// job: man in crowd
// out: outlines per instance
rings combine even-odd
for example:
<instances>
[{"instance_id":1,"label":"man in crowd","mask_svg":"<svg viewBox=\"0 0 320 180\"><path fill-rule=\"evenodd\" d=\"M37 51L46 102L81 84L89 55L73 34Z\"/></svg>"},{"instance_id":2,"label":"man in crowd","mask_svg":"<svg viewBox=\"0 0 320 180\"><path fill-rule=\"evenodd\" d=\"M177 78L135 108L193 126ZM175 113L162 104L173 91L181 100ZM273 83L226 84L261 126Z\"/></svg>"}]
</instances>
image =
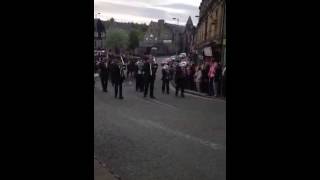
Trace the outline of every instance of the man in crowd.
<instances>
[{"instance_id":1,"label":"man in crowd","mask_svg":"<svg viewBox=\"0 0 320 180\"><path fill-rule=\"evenodd\" d=\"M142 60L140 59L136 62L135 66L135 70L136 86L136 91L138 91L143 92L144 90L143 75L143 66L144 64Z\"/></svg>"},{"instance_id":2,"label":"man in crowd","mask_svg":"<svg viewBox=\"0 0 320 180\"><path fill-rule=\"evenodd\" d=\"M155 61L154 57L150 55L148 55L145 57L145 61L143 69L144 79L144 83L145 87L144 92L144 97L146 97L147 96L149 87L150 87L150 98L155 98L154 95L154 82L156 77L156 73L157 71L158 65Z\"/></svg>"},{"instance_id":3,"label":"man in crowd","mask_svg":"<svg viewBox=\"0 0 320 180\"><path fill-rule=\"evenodd\" d=\"M121 60L121 58L119 55L114 57L113 62L111 66L111 71L112 75L111 77L114 84L114 88L115 98L117 98L119 92L119 99L123 99L122 90L122 84L124 80L125 75L124 72L125 67L124 66Z\"/></svg>"},{"instance_id":4,"label":"man in crowd","mask_svg":"<svg viewBox=\"0 0 320 180\"><path fill-rule=\"evenodd\" d=\"M106 58L103 58L99 63L99 65L100 73L99 73L101 81L102 87L103 92L107 92L108 81L109 71L109 63Z\"/></svg>"},{"instance_id":5,"label":"man in crowd","mask_svg":"<svg viewBox=\"0 0 320 180\"><path fill-rule=\"evenodd\" d=\"M181 97L184 97L184 89L186 78L186 67L185 69L186 64L183 62L181 62L181 64L180 62L178 66L177 64L176 71L175 80L176 86L176 90L175 94L177 97L180 89L181 91Z\"/></svg>"}]
</instances>

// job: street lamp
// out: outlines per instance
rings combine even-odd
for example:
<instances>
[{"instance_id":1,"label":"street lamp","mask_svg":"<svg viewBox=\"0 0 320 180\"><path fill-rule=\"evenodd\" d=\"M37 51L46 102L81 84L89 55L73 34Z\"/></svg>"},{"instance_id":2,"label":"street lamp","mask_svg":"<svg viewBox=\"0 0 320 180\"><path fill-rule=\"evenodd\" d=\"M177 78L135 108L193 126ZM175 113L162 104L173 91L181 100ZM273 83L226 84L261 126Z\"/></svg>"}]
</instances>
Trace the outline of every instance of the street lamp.
<instances>
[{"instance_id":1,"label":"street lamp","mask_svg":"<svg viewBox=\"0 0 320 180\"><path fill-rule=\"evenodd\" d=\"M177 25L179 25L179 18L171 18L174 20L178 19L177 20Z\"/></svg>"},{"instance_id":2,"label":"street lamp","mask_svg":"<svg viewBox=\"0 0 320 180\"><path fill-rule=\"evenodd\" d=\"M95 14L95 16L96 19L99 17L97 16L101 14L102 13L99 13Z\"/></svg>"}]
</instances>

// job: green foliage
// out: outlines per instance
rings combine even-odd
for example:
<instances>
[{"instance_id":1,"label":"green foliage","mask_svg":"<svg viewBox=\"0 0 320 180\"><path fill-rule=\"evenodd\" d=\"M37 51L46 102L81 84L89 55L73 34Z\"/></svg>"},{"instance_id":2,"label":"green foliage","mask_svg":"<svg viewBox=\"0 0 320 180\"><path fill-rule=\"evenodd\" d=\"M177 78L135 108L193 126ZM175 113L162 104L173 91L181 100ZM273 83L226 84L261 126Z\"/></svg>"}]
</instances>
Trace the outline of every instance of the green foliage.
<instances>
[{"instance_id":1,"label":"green foliage","mask_svg":"<svg viewBox=\"0 0 320 180\"><path fill-rule=\"evenodd\" d=\"M109 31L108 30L106 37L106 43L108 48L127 48L128 46L129 40L128 33L125 31L121 29L113 29Z\"/></svg>"},{"instance_id":2,"label":"green foliage","mask_svg":"<svg viewBox=\"0 0 320 180\"><path fill-rule=\"evenodd\" d=\"M133 50L139 46L139 32L136 30L134 30L130 32L129 37L129 49Z\"/></svg>"}]
</instances>

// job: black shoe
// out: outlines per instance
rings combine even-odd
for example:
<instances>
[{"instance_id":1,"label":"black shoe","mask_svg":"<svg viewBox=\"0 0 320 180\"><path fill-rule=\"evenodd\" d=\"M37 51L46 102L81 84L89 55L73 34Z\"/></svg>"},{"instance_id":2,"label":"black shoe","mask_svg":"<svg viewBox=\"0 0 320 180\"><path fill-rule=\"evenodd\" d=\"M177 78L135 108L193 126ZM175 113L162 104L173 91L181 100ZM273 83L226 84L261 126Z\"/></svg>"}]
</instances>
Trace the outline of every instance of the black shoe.
<instances>
[{"instance_id":1,"label":"black shoe","mask_svg":"<svg viewBox=\"0 0 320 180\"><path fill-rule=\"evenodd\" d=\"M123 97L119 97L119 99L125 99Z\"/></svg>"},{"instance_id":2,"label":"black shoe","mask_svg":"<svg viewBox=\"0 0 320 180\"><path fill-rule=\"evenodd\" d=\"M144 98L146 98L146 95L144 95Z\"/></svg>"},{"instance_id":3,"label":"black shoe","mask_svg":"<svg viewBox=\"0 0 320 180\"><path fill-rule=\"evenodd\" d=\"M184 98L185 97L182 93L181 97Z\"/></svg>"},{"instance_id":4,"label":"black shoe","mask_svg":"<svg viewBox=\"0 0 320 180\"><path fill-rule=\"evenodd\" d=\"M150 98L155 99L157 99L153 96L150 96Z\"/></svg>"},{"instance_id":5,"label":"black shoe","mask_svg":"<svg viewBox=\"0 0 320 180\"><path fill-rule=\"evenodd\" d=\"M114 97L117 98L117 96Z\"/></svg>"}]
</instances>

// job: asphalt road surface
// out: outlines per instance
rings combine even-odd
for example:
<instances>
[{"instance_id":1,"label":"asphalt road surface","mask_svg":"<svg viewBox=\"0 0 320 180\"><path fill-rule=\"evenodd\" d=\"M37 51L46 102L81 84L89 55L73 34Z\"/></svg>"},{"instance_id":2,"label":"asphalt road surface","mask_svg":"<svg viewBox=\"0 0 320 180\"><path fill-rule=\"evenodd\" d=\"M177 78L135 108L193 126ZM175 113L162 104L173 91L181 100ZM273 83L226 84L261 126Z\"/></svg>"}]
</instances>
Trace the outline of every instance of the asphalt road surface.
<instances>
[{"instance_id":1,"label":"asphalt road surface","mask_svg":"<svg viewBox=\"0 0 320 180\"><path fill-rule=\"evenodd\" d=\"M114 99L114 91L110 82L108 85L108 93L102 93L100 81L96 81L96 86L94 90L94 152L97 159L111 167L115 174L118 174L122 180L225 180L226 174L226 105L225 101L188 95L185 98L175 97L172 87L169 95L162 94L161 89L161 67L159 63L155 86L154 94L157 99L144 98L143 93L135 92L135 82L129 83L127 80L124 84L123 92L124 100ZM161 63L161 57L156 60Z\"/></svg>"}]
</instances>

